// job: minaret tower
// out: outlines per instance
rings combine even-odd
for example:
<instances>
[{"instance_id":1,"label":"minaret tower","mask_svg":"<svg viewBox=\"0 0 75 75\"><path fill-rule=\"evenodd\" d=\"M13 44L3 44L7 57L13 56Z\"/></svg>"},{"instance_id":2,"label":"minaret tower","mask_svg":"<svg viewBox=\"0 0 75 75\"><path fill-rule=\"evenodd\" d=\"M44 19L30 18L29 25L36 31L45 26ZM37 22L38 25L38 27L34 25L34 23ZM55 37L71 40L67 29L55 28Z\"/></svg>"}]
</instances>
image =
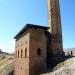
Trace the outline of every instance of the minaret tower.
<instances>
[{"instance_id":1,"label":"minaret tower","mask_svg":"<svg viewBox=\"0 0 75 75\"><path fill-rule=\"evenodd\" d=\"M52 47L51 45L52 49L52 51L54 55L56 55L60 54L60 56L63 50L62 39L62 34L61 23L60 10L59 0L48 0L48 26L50 27L49 31L51 35L51 41L52 39L51 43Z\"/></svg>"}]
</instances>

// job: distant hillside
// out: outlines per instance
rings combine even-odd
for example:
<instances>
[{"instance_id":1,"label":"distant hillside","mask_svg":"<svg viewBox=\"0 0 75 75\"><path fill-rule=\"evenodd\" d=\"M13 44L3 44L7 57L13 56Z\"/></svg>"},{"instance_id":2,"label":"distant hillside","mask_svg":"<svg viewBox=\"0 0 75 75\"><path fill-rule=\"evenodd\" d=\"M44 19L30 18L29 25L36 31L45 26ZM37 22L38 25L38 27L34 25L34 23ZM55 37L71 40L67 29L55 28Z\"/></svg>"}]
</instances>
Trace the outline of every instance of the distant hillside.
<instances>
[{"instance_id":1,"label":"distant hillside","mask_svg":"<svg viewBox=\"0 0 75 75\"><path fill-rule=\"evenodd\" d=\"M75 48L64 48L65 53L67 51L75 51Z\"/></svg>"},{"instance_id":2,"label":"distant hillside","mask_svg":"<svg viewBox=\"0 0 75 75\"><path fill-rule=\"evenodd\" d=\"M0 61L0 75L12 75L13 69L13 63L14 59L13 61L14 56L11 56L11 55L1 60Z\"/></svg>"},{"instance_id":3,"label":"distant hillside","mask_svg":"<svg viewBox=\"0 0 75 75\"><path fill-rule=\"evenodd\" d=\"M0 54L10 54L6 52L3 52L0 48Z\"/></svg>"},{"instance_id":4,"label":"distant hillside","mask_svg":"<svg viewBox=\"0 0 75 75\"><path fill-rule=\"evenodd\" d=\"M10 53L4 52L0 49L0 61L8 57L9 56L14 56L14 53Z\"/></svg>"},{"instance_id":5,"label":"distant hillside","mask_svg":"<svg viewBox=\"0 0 75 75\"><path fill-rule=\"evenodd\" d=\"M14 53L10 53L4 52L0 49L0 75L13 75L11 74L13 71L13 63Z\"/></svg>"},{"instance_id":6,"label":"distant hillside","mask_svg":"<svg viewBox=\"0 0 75 75\"><path fill-rule=\"evenodd\" d=\"M64 48L65 55L68 56L75 56L75 48Z\"/></svg>"}]
</instances>

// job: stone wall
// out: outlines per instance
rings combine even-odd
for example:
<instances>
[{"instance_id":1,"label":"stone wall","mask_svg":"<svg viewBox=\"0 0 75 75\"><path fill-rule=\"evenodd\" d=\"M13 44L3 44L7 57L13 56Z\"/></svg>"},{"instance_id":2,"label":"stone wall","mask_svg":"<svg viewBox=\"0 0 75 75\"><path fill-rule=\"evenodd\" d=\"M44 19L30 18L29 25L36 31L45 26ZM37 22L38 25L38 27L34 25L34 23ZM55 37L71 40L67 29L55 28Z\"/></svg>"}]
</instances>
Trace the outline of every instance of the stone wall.
<instances>
[{"instance_id":1,"label":"stone wall","mask_svg":"<svg viewBox=\"0 0 75 75\"><path fill-rule=\"evenodd\" d=\"M19 37L16 41L16 50L15 54L14 67L14 75L36 75L40 72L44 71L46 68L46 58L47 54L46 56L47 52L46 37L45 38L44 30L40 28L31 28L29 29Z\"/></svg>"}]
</instances>

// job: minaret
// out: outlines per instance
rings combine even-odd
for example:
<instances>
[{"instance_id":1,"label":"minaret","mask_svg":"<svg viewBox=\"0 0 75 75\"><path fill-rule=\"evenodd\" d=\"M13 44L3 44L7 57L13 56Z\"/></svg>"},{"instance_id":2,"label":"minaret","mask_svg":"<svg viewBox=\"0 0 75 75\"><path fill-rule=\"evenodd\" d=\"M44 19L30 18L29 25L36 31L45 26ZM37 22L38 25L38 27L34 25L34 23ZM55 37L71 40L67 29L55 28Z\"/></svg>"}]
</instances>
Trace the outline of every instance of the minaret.
<instances>
[{"instance_id":1,"label":"minaret","mask_svg":"<svg viewBox=\"0 0 75 75\"><path fill-rule=\"evenodd\" d=\"M61 54L63 50L62 39L62 34L61 23L60 10L59 0L48 0L48 26L50 27L49 31L51 35L52 38L50 39L52 40L51 43L52 47L51 45L52 48L52 51L54 55Z\"/></svg>"}]
</instances>

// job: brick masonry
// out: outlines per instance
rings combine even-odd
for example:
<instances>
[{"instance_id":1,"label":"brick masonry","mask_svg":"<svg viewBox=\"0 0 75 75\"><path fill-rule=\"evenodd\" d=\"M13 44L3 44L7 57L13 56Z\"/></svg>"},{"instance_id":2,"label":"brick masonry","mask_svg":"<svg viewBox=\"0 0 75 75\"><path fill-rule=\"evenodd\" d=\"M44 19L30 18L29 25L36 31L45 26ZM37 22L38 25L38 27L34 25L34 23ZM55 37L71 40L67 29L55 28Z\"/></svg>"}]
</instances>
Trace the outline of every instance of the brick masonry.
<instances>
[{"instance_id":1,"label":"brick masonry","mask_svg":"<svg viewBox=\"0 0 75 75\"><path fill-rule=\"evenodd\" d=\"M48 0L48 23L49 21L48 26L50 27L49 32L51 33L52 37L51 41L52 39L52 50L54 55L60 53L62 53L63 48L62 39L62 35L61 22L60 11L59 0Z\"/></svg>"},{"instance_id":2,"label":"brick masonry","mask_svg":"<svg viewBox=\"0 0 75 75\"><path fill-rule=\"evenodd\" d=\"M40 29L38 29L31 28L27 30L22 36L23 37L21 37L17 40L16 41L16 51L14 65L15 65L14 68L14 75L38 75L40 73L45 71L46 67L46 39L44 34L44 30L39 28ZM41 52L38 56L38 49L42 50L41 51ZM27 50L25 54L25 49L27 49Z\"/></svg>"}]
</instances>

